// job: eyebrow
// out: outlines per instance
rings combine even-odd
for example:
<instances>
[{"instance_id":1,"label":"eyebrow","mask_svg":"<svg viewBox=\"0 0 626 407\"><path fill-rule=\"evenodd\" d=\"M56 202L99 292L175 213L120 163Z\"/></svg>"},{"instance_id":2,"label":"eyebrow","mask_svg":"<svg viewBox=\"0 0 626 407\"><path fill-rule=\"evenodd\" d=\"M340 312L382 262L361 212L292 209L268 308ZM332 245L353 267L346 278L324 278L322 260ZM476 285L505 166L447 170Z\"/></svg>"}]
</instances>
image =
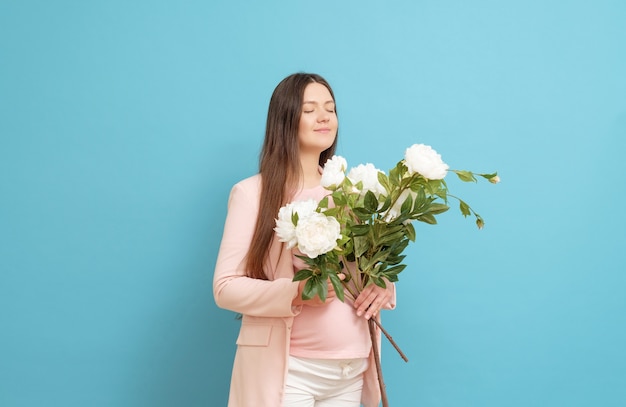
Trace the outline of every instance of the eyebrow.
<instances>
[{"instance_id":1,"label":"eyebrow","mask_svg":"<svg viewBox=\"0 0 626 407\"><path fill-rule=\"evenodd\" d=\"M315 101L304 101L303 104L317 104L317 102ZM335 101L333 100L329 100L323 103L325 105L331 103L333 103L334 105Z\"/></svg>"}]
</instances>

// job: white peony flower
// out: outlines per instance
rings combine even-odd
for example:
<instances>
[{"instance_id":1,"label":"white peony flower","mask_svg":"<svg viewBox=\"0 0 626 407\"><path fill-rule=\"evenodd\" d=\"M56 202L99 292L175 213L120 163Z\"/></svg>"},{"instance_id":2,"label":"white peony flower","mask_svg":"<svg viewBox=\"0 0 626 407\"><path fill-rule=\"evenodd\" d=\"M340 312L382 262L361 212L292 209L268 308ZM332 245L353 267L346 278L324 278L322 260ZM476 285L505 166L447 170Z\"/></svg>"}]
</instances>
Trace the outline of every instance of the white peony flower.
<instances>
[{"instance_id":1,"label":"white peony flower","mask_svg":"<svg viewBox=\"0 0 626 407\"><path fill-rule=\"evenodd\" d=\"M345 177L345 172L347 168L347 162L344 158L340 156L334 155L332 158L328 159L324 166L324 169L321 180L321 185L325 188L330 189L334 187L335 188L340 185L343 181Z\"/></svg>"},{"instance_id":2,"label":"white peony flower","mask_svg":"<svg viewBox=\"0 0 626 407\"><path fill-rule=\"evenodd\" d=\"M347 176L353 184L357 184L358 182L362 182L362 188L361 192L363 196L368 191L373 192L378 197L382 194L386 194L386 191L382 184L378 180L378 173L382 172L376 168L370 163L364 164L366 165L361 164L351 169Z\"/></svg>"},{"instance_id":3,"label":"white peony flower","mask_svg":"<svg viewBox=\"0 0 626 407\"><path fill-rule=\"evenodd\" d=\"M418 173L427 179L433 180L442 179L447 175L448 165L443 162L440 155L431 147L423 144L415 144L408 148L405 153L405 162L410 174Z\"/></svg>"},{"instance_id":4,"label":"white peony flower","mask_svg":"<svg viewBox=\"0 0 626 407\"><path fill-rule=\"evenodd\" d=\"M333 217L329 217L317 212L305 218L299 220L295 230L296 237L299 250L310 258L314 258L320 255L328 252L334 249L337 245L337 241L341 236L339 222Z\"/></svg>"},{"instance_id":5,"label":"white peony flower","mask_svg":"<svg viewBox=\"0 0 626 407\"><path fill-rule=\"evenodd\" d=\"M302 201L298 201L291 203L293 213L298 213L299 218L305 218L315 213L318 205L317 201L313 199L310 199Z\"/></svg>"},{"instance_id":6,"label":"white peony flower","mask_svg":"<svg viewBox=\"0 0 626 407\"><path fill-rule=\"evenodd\" d=\"M315 213L316 213L317 203L314 199L310 199L305 201L297 201L286 205L280 208L276 222L276 226L274 229L277 234L279 241L287 243L287 248L291 249L296 246L297 242L296 231L296 227L292 220L293 213L297 213L300 220L308 217Z\"/></svg>"}]
</instances>

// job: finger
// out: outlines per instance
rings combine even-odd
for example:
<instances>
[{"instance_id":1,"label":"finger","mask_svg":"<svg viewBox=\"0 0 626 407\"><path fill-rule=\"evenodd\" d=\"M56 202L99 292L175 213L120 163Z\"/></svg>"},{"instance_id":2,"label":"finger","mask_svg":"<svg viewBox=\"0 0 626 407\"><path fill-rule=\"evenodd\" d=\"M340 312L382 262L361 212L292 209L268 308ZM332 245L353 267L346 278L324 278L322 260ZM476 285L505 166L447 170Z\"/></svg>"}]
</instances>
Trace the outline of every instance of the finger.
<instances>
[{"instance_id":1,"label":"finger","mask_svg":"<svg viewBox=\"0 0 626 407\"><path fill-rule=\"evenodd\" d=\"M391 295L388 290L377 286L370 286L370 291L366 297L364 297L363 302L357 311L357 315L361 315L363 312L365 313L364 317L368 319L375 315L390 301Z\"/></svg>"},{"instance_id":2,"label":"finger","mask_svg":"<svg viewBox=\"0 0 626 407\"><path fill-rule=\"evenodd\" d=\"M372 306L376 298L376 293L371 292L367 293L363 292L361 295L363 296L362 300L358 306L357 309L357 315L360 316L367 312ZM364 296L362 295L365 294Z\"/></svg>"},{"instance_id":3,"label":"finger","mask_svg":"<svg viewBox=\"0 0 626 407\"><path fill-rule=\"evenodd\" d=\"M327 298L331 297L335 297L336 295L336 293L332 284L329 282L327 285Z\"/></svg>"},{"instance_id":4,"label":"finger","mask_svg":"<svg viewBox=\"0 0 626 407\"><path fill-rule=\"evenodd\" d=\"M371 293L371 286L368 286L358 295L354 303L354 307L358 309L362 308L363 303L366 303L366 307L371 303L371 299L368 303L367 301Z\"/></svg>"},{"instance_id":5,"label":"finger","mask_svg":"<svg viewBox=\"0 0 626 407\"><path fill-rule=\"evenodd\" d=\"M375 290L377 294L378 308L381 309L387 305L393 296L391 291L387 288L375 287L374 290Z\"/></svg>"},{"instance_id":6,"label":"finger","mask_svg":"<svg viewBox=\"0 0 626 407\"><path fill-rule=\"evenodd\" d=\"M378 300L377 300L373 302L367 310L365 314L365 319L369 319L373 316L374 316L381 310L382 306L382 301Z\"/></svg>"}]
</instances>

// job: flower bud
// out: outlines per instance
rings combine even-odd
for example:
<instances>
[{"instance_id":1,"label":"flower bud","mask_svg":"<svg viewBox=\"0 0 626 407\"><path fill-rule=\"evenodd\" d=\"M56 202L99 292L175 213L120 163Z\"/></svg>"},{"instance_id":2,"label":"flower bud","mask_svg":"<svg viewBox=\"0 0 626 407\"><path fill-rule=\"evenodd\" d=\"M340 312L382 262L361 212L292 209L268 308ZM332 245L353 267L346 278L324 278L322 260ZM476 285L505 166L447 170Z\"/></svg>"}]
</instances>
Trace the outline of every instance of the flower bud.
<instances>
[{"instance_id":1,"label":"flower bud","mask_svg":"<svg viewBox=\"0 0 626 407\"><path fill-rule=\"evenodd\" d=\"M476 220L476 224L479 230L484 228L484 222L482 218L477 218Z\"/></svg>"},{"instance_id":2,"label":"flower bud","mask_svg":"<svg viewBox=\"0 0 626 407\"><path fill-rule=\"evenodd\" d=\"M496 175L496 176L493 177L489 179L489 182L494 183L492 184L496 184L500 182L500 177Z\"/></svg>"}]
</instances>

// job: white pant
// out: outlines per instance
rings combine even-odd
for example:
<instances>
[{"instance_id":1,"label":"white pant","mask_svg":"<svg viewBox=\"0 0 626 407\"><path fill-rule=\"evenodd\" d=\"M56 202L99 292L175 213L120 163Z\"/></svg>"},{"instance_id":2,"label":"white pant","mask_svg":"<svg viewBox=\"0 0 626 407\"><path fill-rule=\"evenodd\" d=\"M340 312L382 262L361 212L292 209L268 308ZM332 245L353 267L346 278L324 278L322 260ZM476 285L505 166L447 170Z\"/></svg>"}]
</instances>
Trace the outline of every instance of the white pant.
<instances>
[{"instance_id":1,"label":"white pant","mask_svg":"<svg viewBox=\"0 0 626 407\"><path fill-rule=\"evenodd\" d=\"M368 358L352 359L312 359L290 356L288 371L283 402L283 407L359 407L363 382L363 373L368 367Z\"/></svg>"}]
</instances>

